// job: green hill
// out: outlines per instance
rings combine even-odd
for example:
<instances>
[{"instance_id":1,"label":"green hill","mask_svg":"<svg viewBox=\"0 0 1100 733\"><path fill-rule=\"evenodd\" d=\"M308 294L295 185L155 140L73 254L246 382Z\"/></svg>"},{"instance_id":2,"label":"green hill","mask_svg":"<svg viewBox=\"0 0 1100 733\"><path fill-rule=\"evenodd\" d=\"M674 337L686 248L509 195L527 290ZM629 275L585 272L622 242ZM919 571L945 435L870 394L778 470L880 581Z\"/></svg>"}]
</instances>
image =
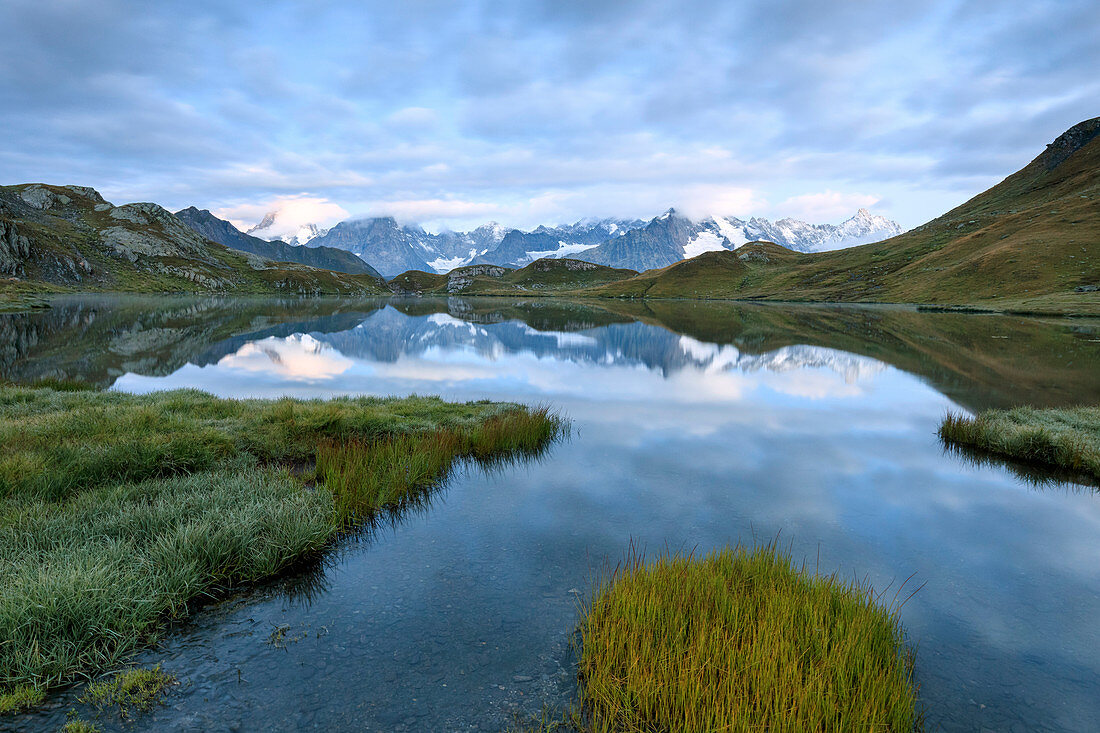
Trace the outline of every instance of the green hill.
<instances>
[{"instance_id":1,"label":"green hill","mask_svg":"<svg viewBox=\"0 0 1100 733\"><path fill-rule=\"evenodd\" d=\"M625 281L589 290L590 294L615 297L752 298L782 300L921 303L963 305L1003 310L1091 313L1100 311L1100 117L1073 126L1023 169L992 188L929 223L885 241L842 250L811 254L798 254L774 245L748 244L732 252L711 252Z\"/></svg>"},{"instance_id":2,"label":"green hill","mask_svg":"<svg viewBox=\"0 0 1100 733\"><path fill-rule=\"evenodd\" d=\"M436 295L460 294L467 295L541 295L567 293L628 279L639 274L633 270L617 269L569 258L554 259L545 258L537 260L522 268L514 270L506 267L480 264L457 268L444 275L412 270L397 276L389 282L390 289L397 294Z\"/></svg>"},{"instance_id":3,"label":"green hill","mask_svg":"<svg viewBox=\"0 0 1100 733\"><path fill-rule=\"evenodd\" d=\"M6 292L81 291L205 292L360 295L384 292L377 279L367 274L344 274L288 262L275 262L253 254L233 250L199 235L169 212L152 202L113 206L94 190L86 187L28 184L0 187L0 278L0 290Z\"/></svg>"}]
</instances>

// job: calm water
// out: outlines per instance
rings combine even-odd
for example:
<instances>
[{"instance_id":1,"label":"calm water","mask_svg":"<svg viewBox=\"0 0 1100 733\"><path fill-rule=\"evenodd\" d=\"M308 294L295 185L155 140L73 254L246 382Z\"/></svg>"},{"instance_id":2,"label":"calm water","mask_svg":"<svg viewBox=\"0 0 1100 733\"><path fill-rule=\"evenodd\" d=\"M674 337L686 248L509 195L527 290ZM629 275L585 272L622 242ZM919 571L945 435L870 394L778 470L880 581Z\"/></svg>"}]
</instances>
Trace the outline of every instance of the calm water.
<instances>
[{"instance_id":1,"label":"calm water","mask_svg":"<svg viewBox=\"0 0 1100 733\"><path fill-rule=\"evenodd\" d=\"M182 681L164 708L126 723L104 714L104 730L502 730L519 714L566 706L575 690L570 641L577 622L577 599L601 568L620 559L631 541L650 550L707 550L730 543L776 538L821 571L870 580L879 589L904 581L924 587L903 607L903 622L917 650L916 672L930 730L1100 730L1100 493L1068 483L1039 485L1004 465L978 465L943 450L934 433L944 411L1020 404L1100 403L1100 322L919 313L901 309L758 307L677 303L587 305L547 301L460 300L375 302L228 300L149 301L108 298L59 301L49 313L0 316L0 377L27 382L45 377L80 378L132 393L191 386L225 396L437 394L452 400L492 398L551 404L573 420L573 434L540 461L487 474L473 468L455 475L426 508L334 550L316 568L209 607L137 658L142 665L160 662ZM48 708L32 717L2 719L0 729L55 729L75 703L76 690L56 695Z\"/></svg>"}]
</instances>

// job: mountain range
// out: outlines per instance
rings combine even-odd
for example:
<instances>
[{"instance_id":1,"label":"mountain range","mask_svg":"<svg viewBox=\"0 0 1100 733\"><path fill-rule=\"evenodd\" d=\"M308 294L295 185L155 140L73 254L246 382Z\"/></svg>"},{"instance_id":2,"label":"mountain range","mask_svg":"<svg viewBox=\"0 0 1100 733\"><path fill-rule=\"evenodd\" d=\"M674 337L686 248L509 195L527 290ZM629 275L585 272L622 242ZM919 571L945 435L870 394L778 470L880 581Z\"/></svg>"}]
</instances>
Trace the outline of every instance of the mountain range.
<instances>
[{"instance_id":1,"label":"mountain range","mask_svg":"<svg viewBox=\"0 0 1100 733\"><path fill-rule=\"evenodd\" d=\"M894 222L863 209L839 225L815 225L788 218L773 222L763 218L711 217L698 221L691 220L672 209L648 222L610 218L582 220L570 225L540 226L531 231L507 230L493 222L469 232L430 233L418 226L401 224L392 217L377 217L344 221L327 230L311 225L306 229L315 235L295 241L314 247L323 246L344 249L359 256L388 278L409 270L440 273L471 264L489 264L519 268L541 258L575 258L613 267L640 270L665 266L710 250L734 248L749 241L769 240L800 252L816 252L881 240L901 233L901 228ZM278 212L271 212L249 233L260 233L272 227Z\"/></svg>"},{"instance_id":2,"label":"mountain range","mask_svg":"<svg viewBox=\"0 0 1100 733\"><path fill-rule=\"evenodd\" d=\"M294 262L328 270L352 274L366 274L377 278L381 275L361 258L343 249L322 246L310 247L289 244L278 240L266 240L241 232L229 222L215 216L209 211L191 207L176 212L175 216L197 233L213 241L236 250L255 254L277 262Z\"/></svg>"},{"instance_id":3,"label":"mountain range","mask_svg":"<svg viewBox=\"0 0 1100 733\"><path fill-rule=\"evenodd\" d=\"M489 224L471 232L431 234L386 217L340 223L304 247L260 241L203 211L185 208L178 217L151 202L115 206L90 187L35 184L0 186L0 296L60 291L231 292L368 295L392 293L573 296L642 299L684 298L913 303L1032 313L1100 314L1100 117L1070 127L1030 163L995 186L928 223L884 240L830 251L805 251L877 236L893 224L862 211L841 225L806 225L788 220L711 218L696 222L671 209L647 223L596 220L520 233ZM274 258L333 257L356 269L362 266L344 250L358 257L378 257L382 275L402 271L385 284L369 270L352 275ZM742 240L762 235L782 242Z\"/></svg>"}]
</instances>

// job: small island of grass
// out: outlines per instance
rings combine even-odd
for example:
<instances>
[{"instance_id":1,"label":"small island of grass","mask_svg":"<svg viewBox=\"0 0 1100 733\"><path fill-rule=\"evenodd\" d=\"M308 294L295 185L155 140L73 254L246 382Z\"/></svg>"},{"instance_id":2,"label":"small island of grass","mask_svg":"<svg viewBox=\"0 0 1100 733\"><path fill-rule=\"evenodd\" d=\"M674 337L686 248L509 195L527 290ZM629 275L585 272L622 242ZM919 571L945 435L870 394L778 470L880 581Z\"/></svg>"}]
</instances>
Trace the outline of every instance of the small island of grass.
<instances>
[{"instance_id":1,"label":"small island of grass","mask_svg":"<svg viewBox=\"0 0 1100 733\"><path fill-rule=\"evenodd\" d=\"M266 579L318 554L341 532L385 509L397 509L418 499L443 479L457 458L488 462L538 453L559 434L565 424L546 410L489 402L451 404L435 398L302 400L224 400L196 391L173 391L142 396L65 388L0 386L0 651L0 713L41 703L44 688L116 667L124 657L162 630L166 622L186 615L192 603L234 586Z\"/></svg>"},{"instance_id":2,"label":"small island of grass","mask_svg":"<svg viewBox=\"0 0 1100 733\"><path fill-rule=\"evenodd\" d=\"M789 558L771 545L753 550L727 548L700 559L667 556L648 564L636 557L629 560L598 587L581 624L582 653L580 667L582 712L573 714L568 724L592 731L717 731L722 730L911 731L921 724L912 677L913 655L906 649L896 607L881 608L867 589L829 577L817 577L794 568Z\"/></svg>"},{"instance_id":3,"label":"small island of grass","mask_svg":"<svg viewBox=\"0 0 1100 733\"><path fill-rule=\"evenodd\" d=\"M939 429L939 435L946 444L1041 467L1081 475L1100 483L1100 407L1046 408L1017 407L1009 410L987 410L973 417L948 413Z\"/></svg>"}]
</instances>

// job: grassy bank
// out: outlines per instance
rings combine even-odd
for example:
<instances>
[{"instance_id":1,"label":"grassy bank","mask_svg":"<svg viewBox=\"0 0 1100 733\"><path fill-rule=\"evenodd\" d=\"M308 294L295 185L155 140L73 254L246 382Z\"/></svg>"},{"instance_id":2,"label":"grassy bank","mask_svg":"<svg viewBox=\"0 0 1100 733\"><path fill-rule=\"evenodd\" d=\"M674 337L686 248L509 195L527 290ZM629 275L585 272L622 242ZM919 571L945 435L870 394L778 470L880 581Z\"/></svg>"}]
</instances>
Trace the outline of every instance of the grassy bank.
<instances>
[{"instance_id":1,"label":"grassy bank","mask_svg":"<svg viewBox=\"0 0 1100 733\"><path fill-rule=\"evenodd\" d=\"M1043 409L1019 407L1008 410L987 410L973 417L955 414L946 415L939 429L939 436L949 445L960 446L984 453L1025 463L1087 476L1100 482L1100 407L1082 407L1059 409Z\"/></svg>"},{"instance_id":2,"label":"grassy bank","mask_svg":"<svg viewBox=\"0 0 1100 733\"><path fill-rule=\"evenodd\" d=\"M11 312L19 312L38 309L44 309L50 307L48 302L39 296L30 294L10 292L0 292L0 313Z\"/></svg>"},{"instance_id":3,"label":"grassy bank","mask_svg":"<svg viewBox=\"0 0 1100 733\"><path fill-rule=\"evenodd\" d=\"M598 587L581 624L582 656L580 664L583 716L572 716L589 731L846 730L910 731L919 725L910 652L906 650L896 609L877 606L868 590L830 577L815 577L793 568L789 558L771 546L751 551L727 548L701 559L667 556L649 564L634 556Z\"/></svg>"},{"instance_id":4,"label":"grassy bank","mask_svg":"<svg viewBox=\"0 0 1100 733\"><path fill-rule=\"evenodd\" d=\"M547 411L490 403L447 404L438 399L224 400L191 390L143 395L0 386L0 593L0 709L37 701L42 688L111 667L186 611L191 603L235 585L267 578L316 553L351 523L414 500L443 478L456 459L492 460L540 451L559 431L563 424Z\"/></svg>"}]
</instances>

